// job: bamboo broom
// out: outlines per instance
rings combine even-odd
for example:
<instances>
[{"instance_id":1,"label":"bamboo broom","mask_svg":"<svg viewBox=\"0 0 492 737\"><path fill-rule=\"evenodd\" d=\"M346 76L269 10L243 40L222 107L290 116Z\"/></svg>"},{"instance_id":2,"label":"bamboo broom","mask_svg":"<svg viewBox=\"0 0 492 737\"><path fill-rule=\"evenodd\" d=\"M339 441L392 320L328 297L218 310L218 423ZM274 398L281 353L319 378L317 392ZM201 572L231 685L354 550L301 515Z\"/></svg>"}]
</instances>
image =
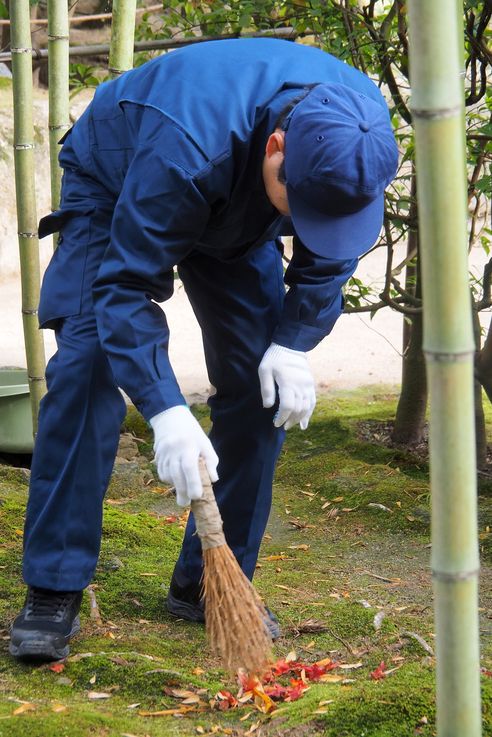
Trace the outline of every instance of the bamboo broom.
<instances>
[{"instance_id":1,"label":"bamboo broom","mask_svg":"<svg viewBox=\"0 0 492 737\"><path fill-rule=\"evenodd\" d=\"M267 626L268 614L260 598L249 579L245 576L225 539L222 521L205 464L200 459L200 472L203 488L203 498L191 501L191 508L195 518L196 526L202 545L204 568L202 583L205 608L206 632L212 651L219 656L225 668L232 673L241 668L252 674L262 674L270 661L272 640Z\"/></svg>"}]
</instances>

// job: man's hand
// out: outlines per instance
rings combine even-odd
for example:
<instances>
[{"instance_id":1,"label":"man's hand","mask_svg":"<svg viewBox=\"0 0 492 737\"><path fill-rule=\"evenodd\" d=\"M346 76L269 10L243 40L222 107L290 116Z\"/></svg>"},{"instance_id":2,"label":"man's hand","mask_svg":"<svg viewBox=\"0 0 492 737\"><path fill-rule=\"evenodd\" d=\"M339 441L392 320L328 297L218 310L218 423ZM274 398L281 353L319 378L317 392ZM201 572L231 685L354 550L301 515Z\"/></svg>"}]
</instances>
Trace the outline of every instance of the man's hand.
<instances>
[{"instance_id":1,"label":"man's hand","mask_svg":"<svg viewBox=\"0 0 492 737\"><path fill-rule=\"evenodd\" d=\"M286 430L298 423L303 430L307 428L310 418L315 406L316 400L314 381L305 353L291 349L272 343L264 355L258 370L259 374L263 404L264 408L273 407L276 397L275 383L278 387L279 397L279 407L274 419L274 426L279 427L284 426Z\"/></svg>"},{"instance_id":2,"label":"man's hand","mask_svg":"<svg viewBox=\"0 0 492 737\"><path fill-rule=\"evenodd\" d=\"M161 480L173 483L176 490L176 500L178 505L187 506L191 500L202 498L203 490L199 472L199 456L204 459L208 473L212 482L218 481L217 468L218 458L209 439L186 405L175 406L156 415L149 420L154 432L154 452L158 475Z\"/></svg>"}]
</instances>

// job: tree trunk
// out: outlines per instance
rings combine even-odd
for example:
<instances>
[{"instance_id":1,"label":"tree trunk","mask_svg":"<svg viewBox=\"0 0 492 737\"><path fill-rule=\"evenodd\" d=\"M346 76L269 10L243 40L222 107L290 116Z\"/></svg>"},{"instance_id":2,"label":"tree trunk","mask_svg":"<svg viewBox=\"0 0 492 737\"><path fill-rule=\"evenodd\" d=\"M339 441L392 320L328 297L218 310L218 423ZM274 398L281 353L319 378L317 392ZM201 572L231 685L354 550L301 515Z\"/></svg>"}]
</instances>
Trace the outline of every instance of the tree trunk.
<instances>
[{"instance_id":1,"label":"tree trunk","mask_svg":"<svg viewBox=\"0 0 492 737\"><path fill-rule=\"evenodd\" d=\"M415 444L423 441L427 402L427 386L425 361L422 349L423 327L421 314L412 315L411 322L404 320L403 335L403 350L401 391L397 409L392 437L393 442L400 444ZM411 264L407 265L405 289L420 299L421 294L420 275L418 261L415 266ZM417 215L416 194L416 178L413 172L411 189L412 193L412 202L410 210L410 219L415 220ZM408 254L418 250L418 230L410 229L408 243Z\"/></svg>"},{"instance_id":2,"label":"tree trunk","mask_svg":"<svg viewBox=\"0 0 492 737\"><path fill-rule=\"evenodd\" d=\"M10 48L10 25L2 25L0 39L0 47L2 50L6 50ZM10 11L9 6L10 0L4 0L4 2L10 17ZM4 62L11 71L11 62Z\"/></svg>"},{"instance_id":3,"label":"tree trunk","mask_svg":"<svg viewBox=\"0 0 492 737\"><path fill-rule=\"evenodd\" d=\"M474 392L475 406L475 424L476 434L477 464L478 468L482 468L486 466L487 458L487 444L485 420L482 397L482 385L475 370ZM476 365L481 352L481 327L478 313L473 309L473 328L476 350Z\"/></svg>"},{"instance_id":4,"label":"tree trunk","mask_svg":"<svg viewBox=\"0 0 492 737\"><path fill-rule=\"evenodd\" d=\"M482 348L478 350L476 357L475 370L476 377L485 391L489 400L492 402L492 320L491 322L485 342Z\"/></svg>"}]
</instances>

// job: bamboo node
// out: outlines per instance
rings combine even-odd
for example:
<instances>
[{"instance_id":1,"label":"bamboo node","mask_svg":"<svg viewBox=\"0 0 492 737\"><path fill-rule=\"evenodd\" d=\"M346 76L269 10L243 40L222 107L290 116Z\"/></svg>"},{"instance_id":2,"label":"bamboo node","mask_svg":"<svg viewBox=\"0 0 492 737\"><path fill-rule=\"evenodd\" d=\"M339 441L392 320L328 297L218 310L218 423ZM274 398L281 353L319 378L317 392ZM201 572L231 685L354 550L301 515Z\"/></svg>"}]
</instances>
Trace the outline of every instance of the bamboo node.
<instances>
[{"instance_id":1,"label":"bamboo node","mask_svg":"<svg viewBox=\"0 0 492 737\"><path fill-rule=\"evenodd\" d=\"M63 130L67 130L72 127L71 126L70 124L61 124L57 125L48 125L48 130L50 131Z\"/></svg>"},{"instance_id":2,"label":"bamboo node","mask_svg":"<svg viewBox=\"0 0 492 737\"><path fill-rule=\"evenodd\" d=\"M63 35L47 34L47 37L49 41L63 40L69 40L69 36L67 35Z\"/></svg>"},{"instance_id":3,"label":"bamboo node","mask_svg":"<svg viewBox=\"0 0 492 737\"><path fill-rule=\"evenodd\" d=\"M36 376L30 376L29 374L28 379L31 382L43 382L45 381L45 377L44 376L40 377Z\"/></svg>"},{"instance_id":4,"label":"bamboo node","mask_svg":"<svg viewBox=\"0 0 492 737\"><path fill-rule=\"evenodd\" d=\"M448 363L465 362L473 358L476 349L472 348L468 351L446 352L434 351L427 349L423 351L427 360L439 363Z\"/></svg>"},{"instance_id":5,"label":"bamboo node","mask_svg":"<svg viewBox=\"0 0 492 737\"><path fill-rule=\"evenodd\" d=\"M112 67L108 67L108 69L110 73L119 75L124 73L129 70L127 70L123 69L123 70Z\"/></svg>"},{"instance_id":6,"label":"bamboo node","mask_svg":"<svg viewBox=\"0 0 492 737\"><path fill-rule=\"evenodd\" d=\"M10 50L10 54L21 54L25 53L32 54L32 47L12 47Z\"/></svg>"},{"instance_id":7,"label":"bamboo node","mask_svg":"<svg viewBox=\"0 0 492 737\"><path fill-rule=\"evenodd\" d=\"M38 309L28 310L30 309L24 309L23 307L22 312L22 314L27 315L37 315L38 313Z\"/></svg>"},{"instance_id":8,"label":"bamboo node","mask_svg":"<svg viewBox=\"0 0 492 737\"><path fill-rule=\"evenodd\" d=\"M448 108L436 109L420 109L411 107L411 112L414 117L430 120L436 120L445 119L462 115L462 105L457 105Z\"/></svg>"},{"instance_id":9,"label":"bamboo node","mask_svg":"<svg viewBox=\"0 0 492 737\"><path fill-rule=\"evenodd\" d=\"M438 581L447 582L453 582L469 580L478 577L480 570L479 568L468 571L452 572L446 572L442 571L432 570L432 577Z\"/></svg>"},{"instance_id":10,"label":"bamboo node","mask_svg":"<svg viewBox=\"0 0 492 737\"><path fill-rule=\"evenodd\" d=\"M37 231L35 232L18 232L18 237L29 238L36 238L38 237L38 233Z\"/></svg>"},{"instance_id":11,"label":"bamboo node","mask_svg":"<svg viewBox=\"0 0 492 737\"><path fill-rule=\"evenodd\" d=\"M14 150L28 150L33 149L35 148L35 144L31 143L18 143L13 145Z\"/></svg>"}]
</instances>

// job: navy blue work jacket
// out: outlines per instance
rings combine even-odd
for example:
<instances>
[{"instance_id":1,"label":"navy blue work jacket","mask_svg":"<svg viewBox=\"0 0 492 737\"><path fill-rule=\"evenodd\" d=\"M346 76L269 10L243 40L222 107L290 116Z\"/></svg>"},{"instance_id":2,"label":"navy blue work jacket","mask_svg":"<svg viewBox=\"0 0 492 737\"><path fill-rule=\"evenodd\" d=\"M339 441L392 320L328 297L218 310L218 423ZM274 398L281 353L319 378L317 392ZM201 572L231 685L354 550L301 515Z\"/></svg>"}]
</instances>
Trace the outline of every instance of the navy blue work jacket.
<instances>
[{"instance_id":1,"label":"navy blue work jacket","mask_svg":"<svg viewBox=\"0 0 492 737\"><path fill-rule=\"evenodd\" d=\"M267 140L282 109L308 85L319 82L342 82L387 106L376 85L363 74L319 49L273 39L245 39L210 42L190 46L157 58L99 87L91 104L68 136L82 171L102 184L115 201L109 245L101 261L92 292L101 342L110 359L117 382L149 416L183 400L168 361L165 317L156 315L156 304L172 294L173 268L195 249L219 260L234 260L292 227L289 220L279 215L267 198L262 179L262 162ZM300 351L310 350L330 332L342 309L341 287L355 270L356 260L339 261L313 255L295 238L294 258L286 272L287 293L282 318L272 339L277 343ZM46 275L40 309L41 326L51 326L57 318L77 313L72 298L83 276L75 269L69 269L56 252ZM41 222L40 235L57 230L57 213ZM148 398L154 389L155 402L138 401L143 390Z\"/></svg>"}]
</instances>

